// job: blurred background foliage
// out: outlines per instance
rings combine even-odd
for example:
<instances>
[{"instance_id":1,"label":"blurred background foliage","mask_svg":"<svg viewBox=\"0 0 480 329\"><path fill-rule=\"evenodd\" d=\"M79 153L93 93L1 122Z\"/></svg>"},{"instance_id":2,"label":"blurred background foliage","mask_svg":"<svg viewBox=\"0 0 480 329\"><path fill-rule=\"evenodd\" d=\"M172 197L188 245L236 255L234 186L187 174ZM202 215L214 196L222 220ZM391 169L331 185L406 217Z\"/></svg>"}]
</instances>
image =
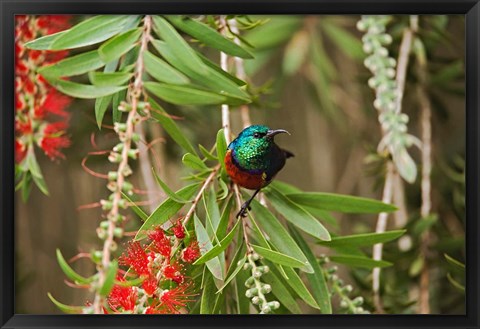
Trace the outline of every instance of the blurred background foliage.
<instances>
[{"instance_id":1,"label":"blurred background foliage","mask_svg":"<svg viewBox=\"0 0 480 329\"><path fill-rule=\"evenodd\" d=\"M260 26L242 31L242 42L252 46L255 59L244 61L250 84L260 95L250 107L252 122L290 131L293 136L280 140L281 146L293 151L296 156L279 175L279 179L308 191L332 192L381 199L386 159L377 154L376 148L381 138L381 132L373 103L374 95L367 82L372 74L363 66L362 33L355 28L360 16L253 16ZM385 246L384 259L393 262L394 266L384 269L381 288L385 310L389 313L415 313L419 292L416 284L425 261L419 255L420 236L426 229L433 232L427 263L431 271L431 313L460 314L465 312L462 269L451 258L463 261L465 253L465 104L464 68L465 36L463 16L420 16L419 35L424 44L427 56L428 79L424 86L432 105L432 124L433 128L432 217L420 222L420 178L412 184L404 183L406 212L398 212L389 218L388 229L408 228L408 234L394 243ZM16 276L16 312L21 313L57 313L55 306L47 301L46 291L50 291L61 300L70 300L79 305L85 301L85 291L63 288L64 276L53 257L56 248L60 248L66 256L82 251L88 252L97 243L95 232L101 212L100 208L78 209L105 197L104 182L86 173L80 164L89 151L109 149L116 141L114 133L97 133L92 101L76 100L71 107L71 136L74 144L65 152L67 160L56 164L41 155L38 159L50 189L50 198L34 188L27 204L16 198ZM216 106L183 107L164 104L167 111L179 118L178 122L186 136L195 145L212 146L221 123L220 108ZM162 179L175 189L182 187L181 149L164 133L159 125L148 125L148 140L160 140L152 147L155 165ZM420 82L414 61L408 68L402 111L409 116L409 133L420 137L419 106L415 89ZM328 226L332 234L343 235L373 232L376 221L375 215L334 214L339 225ZM365 297L364 308L372 310L370 268L339 268L339 275L354 287L355 295ZM394 39L388 48L392 57L397 57L403 29L409 24L407 16L394 16L387 29ZM91 170L106 172L107 163L103 157L91 157L88 161ZM234 109L231 114L232 130L236 135L242 128L240 113ZM79 261L74 266L80 272L93 270L92 263ZM410 153L420 167L420 151L411 147ZM218 52L205 52L206 56L218 63ZM104 122L108 126L113 120L108 112ZM137 219L128 224L134 229L140 225ZM325 250L318 246L318 254Z\"/></svg>"}]
</instances>

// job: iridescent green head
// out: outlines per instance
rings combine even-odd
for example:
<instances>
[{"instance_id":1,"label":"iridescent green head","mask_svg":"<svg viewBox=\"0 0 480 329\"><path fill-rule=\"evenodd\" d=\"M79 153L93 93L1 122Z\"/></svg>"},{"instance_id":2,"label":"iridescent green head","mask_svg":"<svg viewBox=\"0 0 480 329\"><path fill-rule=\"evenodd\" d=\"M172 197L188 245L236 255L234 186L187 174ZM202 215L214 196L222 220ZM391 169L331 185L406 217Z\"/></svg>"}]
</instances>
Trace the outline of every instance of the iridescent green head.
<instances>
[{"instance_id":1,"label":"iridescent green head","mask_svg":"<svg viewBox=\"0 0 480 329\"><path fill-rule=\"evenodd\" d=\"M235 161L244 169L258 171L266 170L269 166L271 160L269 156L271 147L274 145L274 136L280 133L285 133L289 134L286 130L280 129L276 130L272 130L268 127L263 125L253 125L246 128L229 144L228 149L232 150Z\"/></svg>"}]
</instances>

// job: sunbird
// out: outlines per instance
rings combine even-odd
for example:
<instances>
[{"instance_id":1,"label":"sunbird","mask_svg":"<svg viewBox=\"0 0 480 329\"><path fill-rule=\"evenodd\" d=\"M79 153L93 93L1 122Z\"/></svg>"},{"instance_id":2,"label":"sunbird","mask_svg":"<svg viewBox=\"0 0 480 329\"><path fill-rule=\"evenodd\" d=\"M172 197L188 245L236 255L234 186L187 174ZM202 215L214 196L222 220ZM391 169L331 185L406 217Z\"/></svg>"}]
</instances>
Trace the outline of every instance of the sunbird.
<instances>
[{"instance_id":1,"label":"sunbird","mask_svg":"<svg viewBox=\"0 0 480 329\"><path fill-rule=\"evenodd\" d=\"M278 134L285 133L291 135L288 131L281 129L272 130L268 127L264 125L251 125L243 130L229 145L224 159L226 170L232 181L239 186L255 191L252 195L242 206L236 217L245 216L251 202L259 191L270 183L278 172L285 166L286 159L294 156L292 153L279 147L274 141L274 137Z\"/></svg>"}]
</instances>

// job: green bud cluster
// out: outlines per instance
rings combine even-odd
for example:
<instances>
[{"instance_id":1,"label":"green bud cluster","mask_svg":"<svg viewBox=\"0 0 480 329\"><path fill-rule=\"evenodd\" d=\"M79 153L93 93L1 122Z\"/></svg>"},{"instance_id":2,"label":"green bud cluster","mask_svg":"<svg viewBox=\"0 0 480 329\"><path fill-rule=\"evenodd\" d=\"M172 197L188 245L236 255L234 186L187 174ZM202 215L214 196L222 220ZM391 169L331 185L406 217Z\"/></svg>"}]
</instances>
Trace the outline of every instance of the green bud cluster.
<instances>
[{"instance_id":1,"label":"green bud cluster","mask_svg":"<svg viewBox=\"0 0 480 329\"><path fill-rule=\"evenodd\" d=\"M368 85L375 90L375 99L373 103L374 107L379 111L379 121L384 132L384 136L379 144L378 149L379 152L387 152L392 155L394 163L398 169L401 176L411 183L416 177L416 166L406 149L413 144L421 145L419 140L413 136L407 133L408 116L400 112L401 108L401 100L402 96L399 92L398 86L395 78L397 74L396 67L397 63L395 59L389 56L389 52L386 47L392 42L392 38L386 31L386 27L391 18L390 16L380 15L365 15L357 24L357 28L365 33L362 39L364 52L370 55L364 60L364 65L370 70L373 75L368 81Z\"/></svg>"},{"instance_id":2,"label":"green bud cluster","mask_svg":"<svg viewBox=\"0 0 480 329\"><path fill-rule=\"evenodd\" d=\"M370 312L362 307L364 301L363 297L359 296L351 299L349 295L353 291L353 287L349 284L345 285L344 281L335 273L339 270L337 266L332 266L325 269L326 277L332 288L331 291L331 296L332 298L335 294L339 296L340 301L339 305L342 310L347 314L369 314ZM319 265L324 266L329 263L329 259L325 256L321 256L319 260Z\"/></svg>"},{"instance_id":3,"label":"green bud cluster","mask_svg":"<svg viewBox=\"0 0 480 329\"><path fill-rule=\"evenodd\" d=\"M271 269L266 265L257 265L257 263L261 258L257 253L253 252L253 253L248 254L247 258L248 262L245 263L243 269L250 271L251 275L246 281L245 285L247 289L245 295L246 297L251 299L252 304L257 305L260 311L260 314L265 314L270 313L280 307L280 303L277 301L267 301L265 295L269 294L272 290L271 285L261 281L261 277Z\"/></svg>"}]
</instances>

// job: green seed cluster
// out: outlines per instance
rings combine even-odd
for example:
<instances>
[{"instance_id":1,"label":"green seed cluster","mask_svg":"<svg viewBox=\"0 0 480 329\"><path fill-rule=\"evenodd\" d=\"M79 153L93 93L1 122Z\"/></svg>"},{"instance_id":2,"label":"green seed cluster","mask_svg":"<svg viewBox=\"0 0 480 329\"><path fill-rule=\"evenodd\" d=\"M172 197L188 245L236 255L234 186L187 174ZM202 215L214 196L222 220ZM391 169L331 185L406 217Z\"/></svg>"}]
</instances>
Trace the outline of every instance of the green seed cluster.
<instances>
[{"instance_id":1,"label":"green seed cluster","mask_svg":"<svg viewBox=\"0 0 480 329\"><path fill-rule=\"evenodd\" d=\"M400 104L402 95L399 94L397 83L395 79L396 73L396 60L389 56L389 50L385 47L392 42L392 38L386 31L386 27L391 18L390 16L380 15L363 16L357 24L357 28L365 33L362 39L364 52L370 55L364 60L364 65L370 70L373 75L368 81L369 86L374 89L376 98L373 104L375 108L379 111L379 119L384 135L378 147L378 152L387 152L391 154L396 166L403 178L410 182L414 182L416 175L416 166L406 150L409 147L413 144L419 144L418 139L407 133L407 124L409 120L407 115L400 112L401 108Z\"/></svg>"},{"instance_id":2,"label":"green seed cluster","mask_svg":"<svg viewBox=\"0 0 480 329\"><path fill-rule=\"evenodd\" d=\"M269 267L265 265L260 266L255 263L260 260L260 256L256 253L251 253L247 255L248 261L244 265L244 270L251 270L251 276L246 280L245 285L248 289L246 291L245 296L251 299L251 301L254 305L258 305L261 314L267 314L272 312L280 307L280 303L277 301L272 301L268 302L265 296L272 291L272 287L268 284L261 282L262 275L269 272Z\"/></svg>"},{"instance_id":3,"label":"green seed cluster","mask_svg":"<svg viewBox=\"0 0 480 329\"><path fill-rule=\"evenodd\" d=\"M331 297L338 295L340 299L340 308L344 313L349 314L369 314L370 312L362 307L364 301L363 297L359 296L352 299L349 295L353 290L353 288L350 284L345 285L344 281L338 277L336 273L338 269L335 265L326 270L326 275L327 279L331 285ZM329 263L329 257L322 256L319 261L320 265L324 266Z\"/></svg>"}]
</instances>

